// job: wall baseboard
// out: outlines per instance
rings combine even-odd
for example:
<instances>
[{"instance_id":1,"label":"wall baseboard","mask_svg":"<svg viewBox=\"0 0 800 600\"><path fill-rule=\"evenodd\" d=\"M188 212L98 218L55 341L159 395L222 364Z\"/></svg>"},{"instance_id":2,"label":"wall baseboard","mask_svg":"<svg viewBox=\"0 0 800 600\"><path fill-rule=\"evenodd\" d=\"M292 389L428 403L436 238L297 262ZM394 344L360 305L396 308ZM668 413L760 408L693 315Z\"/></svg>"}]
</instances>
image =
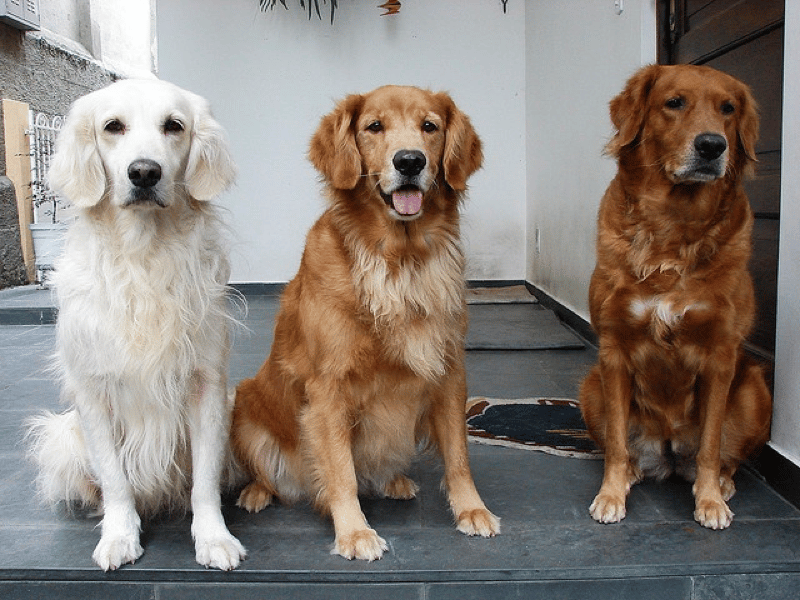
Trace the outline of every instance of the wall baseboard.
<instances>
[{"instance_id":1,"label":"wall baseboard","mask_svg":"<svg viewBox=\"0 0 800 600\"><path fill-rule=\"evenodd\" d=\"M565 306L545 292L534 285L526 281L525 284L530 293L535 296L541 305L555 313L558 318L590 344L597 349L598 343L597 336L590 324L584 318Z\"/></svg>"},{"instance_id":2,"label":"wall baseboard","mask_svg":"<svg viewBox=\"0 0 800 600\"><path fill-rule=\"evenodd\" d=\"M251 296L280 296L287 284L286 282L262 283L258 283L232 283L228 285L241 294L246 297Z\"/></svg>"},{"instance_id":3,"label":"wall baseboard","mask_svg":"<svg viewBox=\"0 0 800 600\"><path fill-rule=\"evenodd\" d=\"M250 283L231 283L230 287L236 290L244 296L279 296L287 284L287 282L277 282L271 283L254 282ZM528 283L523 280L468 280L466 286L471 289L480 288L497 288L517 286L523 286L528 287Z\"/></svg>"}]
</instances>

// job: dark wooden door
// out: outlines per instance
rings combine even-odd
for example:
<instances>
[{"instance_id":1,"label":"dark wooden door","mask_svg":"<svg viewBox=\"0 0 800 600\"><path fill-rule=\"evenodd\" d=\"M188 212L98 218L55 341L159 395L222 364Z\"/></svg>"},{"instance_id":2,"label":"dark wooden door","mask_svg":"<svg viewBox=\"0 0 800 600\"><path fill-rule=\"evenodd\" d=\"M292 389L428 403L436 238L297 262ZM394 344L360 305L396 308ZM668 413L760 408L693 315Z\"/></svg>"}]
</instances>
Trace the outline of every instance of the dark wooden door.
<instances>
[{"instance_id":1,"label":"dark wooden door","mask_svg":"<svg viewBox=\"0 0 800 600\"><path fill-rule=\"evenodd\" d=\"M751 350L774 362L780 199L784 13L784 0L659 0L658 24L659 32L659 64L691 63L708 65L723 71L745 82L751 87L760 108L761 126L757 154L758 161L755 178L745 184L756 219L753 234L753 254L750 267L755 286L758 309L757 322L748 344Z\"/></svg>"}]
</instances>

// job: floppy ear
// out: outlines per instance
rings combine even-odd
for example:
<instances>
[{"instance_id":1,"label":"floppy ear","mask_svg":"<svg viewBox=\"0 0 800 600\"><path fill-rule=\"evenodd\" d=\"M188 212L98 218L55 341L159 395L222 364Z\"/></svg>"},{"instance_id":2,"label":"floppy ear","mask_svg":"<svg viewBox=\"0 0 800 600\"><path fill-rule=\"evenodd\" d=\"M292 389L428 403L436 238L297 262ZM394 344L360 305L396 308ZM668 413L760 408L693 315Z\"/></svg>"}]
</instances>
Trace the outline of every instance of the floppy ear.
<instances>
[{"instance_id":1,"label":"floppy ear","mask_svg":"<svg viewBox=\"0 0 800 600\"><path fill-rule=\"evenodd\" d=\"M199 96L189 94L194 111L194 119L191 143L185 175L188 192L192 198L202 201L209 201L229 187L236 178L237 171L230 152L225 132L221 125L213 118L208 102Z\"/></svg>"},{"instance_id":2,"label":"floppy ear","mask_svg":"<svg viewBox=\"0 0 800 600\"><path fill-rule=\"evenodd\" d=\"M48 185L55 192L62 195L73 205L79 208L89 208L99 203L103 196L106 186L106 176L97 146L94 121L95 103L93 93L74 101L56 141L56 150L51 162L48 174Z\"/></svg>"},{"instance_id":3,"label":"floppy ear","mask_svg":"<svg viewBox=\"0 0 800 600\"><path fill-rule=\"evenodd\" d=\"M361 157L357 147L353 124L363 102L363 95L350 95L340 102L331 113L322 118L320 124L311 141L308 155L310 160L332 186L337 189L354 189L362 173Z\"/></svg>"},{"instance_id":4,"label":"floppy ear","mask_svg":"<svg viewBox=\"0 0 800 600\"><path fill-rule=\"evenodd\" d=\"M743 156L744 163L743 170L745 176L753 176L755 169L755 163L757 162L755 146L758 138L759 128L759 122L758 107L748 86L743 84L738 96L738 102L741 108L737 125L737 134L738 140Z\"/></svg>"},{"instance_id":5,"label":"floppy ear","mask_svg":"<svg viewBox=\"0 0 800 600\"><path fill-rule=\"evenodd\" d=\"M437 96L447 107L447 116L443 162L445 181L455 190L462 191L466 189L466 181L473 173L481 167L483 159L482 146L480 139L472 126L469 118L457 108L451 97L445 93L441 93Z\"/></svg>"},{"instance_id":6,"label":"floppy ear","mask_svg":"<svg viewBox=\"0 0 800 600\"><path fill-rule=\"evenodd\" d=\"M622 92L610 101L610 114L612 122L616 130L615 134L607 145L605 150L607 154L618 157L621 149L635 142L644 124L648 97L661 71L661 67L657 65L650 65L639 70L630 78Z\"/></svg>"}]
</instances>

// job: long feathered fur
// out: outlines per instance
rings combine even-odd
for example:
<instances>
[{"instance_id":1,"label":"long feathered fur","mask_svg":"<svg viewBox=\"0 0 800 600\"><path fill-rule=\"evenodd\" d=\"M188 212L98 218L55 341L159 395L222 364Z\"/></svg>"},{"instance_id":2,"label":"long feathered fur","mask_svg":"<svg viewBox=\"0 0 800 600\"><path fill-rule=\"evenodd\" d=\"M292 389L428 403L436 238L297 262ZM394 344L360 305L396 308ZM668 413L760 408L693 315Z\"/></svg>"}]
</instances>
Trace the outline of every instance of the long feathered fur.
<instances>
[{"instance_id":1,"label":"long feathered fur","mask_svg":"<svg viewBox=\"0 0 800 600\"><path fill-rule=\"evenodd\" d=\"M69 232L53 278L59 305L55 357L66 413L45 413L30 420L30 454L39 465L38 486L46 501L96 506L107 513L110 500L118 511L109 524L111 543L119 528L126 529L129 551L104 546L107 521L94 558L105 570L136 559L141 550L129 524L138 522L138 515L119 512L118 506L131 498L138 514L147 515L166 509L194 509L198 562L226 569L234 567L245 551L221 524L221 514L197 523L198 509L219 512L219 476L225 464L232 399L226 396L230 322L226 295L229 272L224 227L217 208L208 201L231 183L236 173L222 131L201 98L160 81L124 81L80 99L71 110L51 168L51 187L68 195L79 213ZM128 180L131 169L144 155L160 165L158 185L140 187ZM207 554L208 541L229 545L222 558ZM97 192L97 171L104 173L105 186ZM107 484L114 498L104 498ZM131 103L131 97L142 98L143 104ZM109 119L118 125L105 129Z\"/></svg>"}]
</instances>

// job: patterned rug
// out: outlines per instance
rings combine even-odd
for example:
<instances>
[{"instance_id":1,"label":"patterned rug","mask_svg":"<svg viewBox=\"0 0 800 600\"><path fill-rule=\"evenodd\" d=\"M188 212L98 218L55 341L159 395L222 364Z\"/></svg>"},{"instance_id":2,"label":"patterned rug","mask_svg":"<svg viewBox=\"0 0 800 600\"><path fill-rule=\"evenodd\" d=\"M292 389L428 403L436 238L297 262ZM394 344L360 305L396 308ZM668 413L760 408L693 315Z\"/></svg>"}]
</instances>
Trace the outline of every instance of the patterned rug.
<instances>
[{"instance_id":1,"label":"patterned rug","mask_svg":"<svg viewBox=\"0 0 800 600\"><path fill-rule=\"evenodd\" d=\"M472 397L467 402L467 421L469 437L475 442L531 450L536 450L560 456L593 459L602 458L602 454L589 436L577 402L569 399L536 398L522 399L493 399L482 397Z\"/></svg>"}]
</instances>

